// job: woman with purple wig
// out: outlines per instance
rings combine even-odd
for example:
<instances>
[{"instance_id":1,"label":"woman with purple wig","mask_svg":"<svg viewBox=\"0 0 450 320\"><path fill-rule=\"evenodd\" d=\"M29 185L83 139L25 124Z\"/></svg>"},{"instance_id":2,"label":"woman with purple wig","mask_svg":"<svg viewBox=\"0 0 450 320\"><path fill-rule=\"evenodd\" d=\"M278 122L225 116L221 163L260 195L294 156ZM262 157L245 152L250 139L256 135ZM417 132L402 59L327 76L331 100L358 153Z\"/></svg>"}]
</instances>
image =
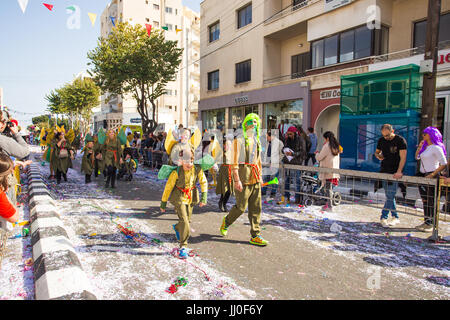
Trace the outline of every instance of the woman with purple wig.
<instances>
[{"instance_id":1,"label":"woman with purple wig","mask_svg":"<svg viewBox=\"0 0 450 320\"><path fill-rule=\"evenodd\" d=\"M421 176L430 179L437 177L441 171L445 169L447 165L447 161L446 159L447 153L442 139L442 135L436 127L427 127L423 132L423 138L418 147L416 153L416 159L420 161L420 171L419 176ZM431 232L433 228L435 194L435 186L422 185L418 187L422 199L424 214L424 223L416 227L416 229L426 232Z\"/></svg>"}]
</instances>

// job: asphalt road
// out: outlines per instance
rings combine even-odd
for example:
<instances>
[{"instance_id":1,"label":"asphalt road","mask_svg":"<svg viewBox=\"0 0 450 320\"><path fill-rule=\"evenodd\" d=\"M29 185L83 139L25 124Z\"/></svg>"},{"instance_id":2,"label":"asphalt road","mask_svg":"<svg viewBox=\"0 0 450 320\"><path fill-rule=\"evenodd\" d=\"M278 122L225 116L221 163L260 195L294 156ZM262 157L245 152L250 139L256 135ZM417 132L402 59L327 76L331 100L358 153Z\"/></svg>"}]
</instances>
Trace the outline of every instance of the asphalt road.
<instances>
[{"instance_id":1,"label":"asphalt road","mask_svg":"<svg viewBox=\"0 0 450 320\"><path fill-rule=\"evenodd\" d=\"M178 220L170 204L165 215L158 211L164 183L156 180L156 172L140 168L132 182L117 182L117 189L104 191L103 177L95 178L90 186L84 186L84 177L79 172L79 157L75 162L75 170L69 171L69 182L53 187L63 218L69 229L69 233L98 298L103 299L336 299L450 299L450 257L448 244L430 244L423 240L430 234L416 233L411 227L420 223L420 218L411 216L401 216L402 223L396 229L386 230L377 225L379 211L358 205L341 205L332 213L323 213L317 208L302 210L298 208L264 204L262 220L264 238L271 243L266 247L256 247L249 244L250 230L247 215L241 216L229 230L227 237L221 237L219 229L224 214L218 212L215 190L210 190L208 206L201 208L195 207L189 248L198 253L198 257L188 259L189 264L173 257L167 252L177 247L172 225ZM138 243L123 236L112 221L118 223L130 223L133 230L143 233L146 244ZM191 282L173 295L164 291L179 276L186 277ZM343 227L340 233L331 233L330 228L334 222ZM149 245L150 239L160 239L162 247ZM48 165L41 168L43 175L48 177ZM201 269L211 276L212 281L206 281ZM448 231L449 225L443 222L443 228Z\"/></svg>"}]
</instances>

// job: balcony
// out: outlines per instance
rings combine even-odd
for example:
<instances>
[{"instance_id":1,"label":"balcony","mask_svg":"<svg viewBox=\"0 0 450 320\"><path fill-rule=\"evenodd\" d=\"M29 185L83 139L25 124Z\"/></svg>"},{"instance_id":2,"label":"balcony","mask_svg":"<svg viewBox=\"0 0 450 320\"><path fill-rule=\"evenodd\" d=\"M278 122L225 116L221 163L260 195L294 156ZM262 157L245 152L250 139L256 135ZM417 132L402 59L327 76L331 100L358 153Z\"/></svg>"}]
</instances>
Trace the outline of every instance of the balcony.
<instances>
[{"instance_id":1,"label":"balcony","mask_svg":"<svg viewBox=\"0 0 450 320\"><path fill-rule=\"evenodd\" d=\"M296 5L293 1L288 7L282 8L282 1L278 0L268 0L265 6L265 18L264 25L266 26L276 21L299 12L306 8L310 7L315 4L319 2L323 2L323 0L299 0L295 1ZM308 19L311 17L300 18L302 19L296 19L298 23L298 21L303 21Z\"/></svg>"}]
</instances>

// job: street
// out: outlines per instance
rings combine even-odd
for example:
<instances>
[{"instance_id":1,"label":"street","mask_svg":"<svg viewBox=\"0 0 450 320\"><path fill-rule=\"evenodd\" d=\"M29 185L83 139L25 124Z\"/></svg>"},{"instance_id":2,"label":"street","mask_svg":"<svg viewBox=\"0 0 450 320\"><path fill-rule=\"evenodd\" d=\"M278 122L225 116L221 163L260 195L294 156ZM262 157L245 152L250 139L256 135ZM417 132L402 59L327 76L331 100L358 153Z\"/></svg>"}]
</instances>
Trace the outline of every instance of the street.
<instances>
[{"instance_id":1,"label":"street","mask_svg":"<svg viewBox=\"0 0 450 320\"><path fill-rule=\"evenodd\" d=\"M104 191L103 177L94 178L93 183L86 186L79 171L80 161L79 155L74 163L74 170L69 170L68 182L57 186L51 181L49 186L57 201L63 221L95 293L98 299L126 300L181 299L365 299L450 299L450 264L448 244L430 244L425 241L429 234L417 232L412 228L420 222L419 217L401 215L401 224L395 229L384 229L379 226L379 214L378 210L356 205L341 205L332 213L320 211L320 207L303 208L263 204L262 224L264 236L270 244L263 248L249 245L249 224L245 213L230 228L226 238L220 236L219 229L223 214L217 211L217 197L211 189L208 195L208 205L201 209L196 206L192 220L192 231L188 247L198 255L183 261L170 254L177 245L172 228L177 219L171 207L164 215L158 209L165 181L157 181L157 172L141 166L131 182L119 181L116 189ZM188 283L174 292L166 292L178 277L184 278ZM118 229L118 225L127 226L140 236L129 239ZM46 179L49 175L49 168L47 163L39 168ZM343 229L338 233L329 230L335 222ZM449 234L449 223L442 222L443 234Z\"/></svg>"}]
</instances>

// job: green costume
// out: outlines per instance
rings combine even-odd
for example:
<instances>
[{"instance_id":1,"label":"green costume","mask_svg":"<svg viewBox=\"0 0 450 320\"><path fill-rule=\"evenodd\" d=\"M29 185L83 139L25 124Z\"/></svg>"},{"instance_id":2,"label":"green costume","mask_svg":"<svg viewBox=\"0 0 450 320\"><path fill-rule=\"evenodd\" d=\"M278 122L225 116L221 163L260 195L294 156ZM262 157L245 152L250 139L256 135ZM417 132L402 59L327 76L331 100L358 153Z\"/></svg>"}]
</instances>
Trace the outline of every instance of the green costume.
<instances>
[{"instance_id":1,"label":"green costume","mask_svg":"<svg viewBox=\"0 0 450 320\"><path fill-rule=\"evenodd\" d=\"M251 228L250 233L252 237L250 241L251 244L263 246L268 242L260 237L261 231L260 225L262 205L261 200L262 167L261 164L261 146L259 138L260 120L256 114L248 114L242 125L243 129L243 137L234 140L233 145L233 149L232 170L238 170L238 175L242 185L242 191L235 190L236 205L231 209L229 213L223 220L220 230L222 235L226 235L228 227L232 225L245 211L248 206L248 216ZM248 137L247 126L251 125L254 120L256 132L250 137Z\"/></svg>"},{"instance_id":2,"label":"green costume","mask_svg":"<svg viewBox=\"0 0 450 320\"><path fill-rule=\"evenodd\" d=\"M105 143L102 147L102 151L104 158L104 165L107 169L108 166L112 166L116 168L120 168L120 160L122 156L122 147L120 142L118 138L116 138L112 140L107 139Z\"/></svg>"},{"instance_id":3,"label":"green costume","mask_svg":"<svg viewBox=\"0 0 450 320\"><path fill-rule=\"evenodd\" d=\"M225 194L229 191L232 195L234 192L234 185L232 175L232 171L230 161L227 161L227 159L226 152L224 152L223 158L223 162L220 167L218 174L216 190L216 194L219 195Z\"/></svg>"},{"instance_id":4,"label":"green costume","mask_svg":"<svg viewBox=\"0 0 450 320\"><path fill-rule=\"evenodd\" d=\"M105 168L103 154L103 145L99 144L98 141L95 141L94 143L94 147L95 165L96 169L97 167L97 172L95 172L96 177L97 175L99 170L101 173L103 172ZM97 159L98 154L102 154L102 158L101 160Z\"/></svg>"},{"instance_id":5,"label":"green costume","mask_svg":"<svg viewBox=\"0 0 450 320\"><path fill-rule=\"evenodd\" d=\"M94 169L94 149L92 148L85 147L84 152L84 154L82 160L81 168L81 172L83 172L87 175L91 176Z\"/></svg>"},{"instance_id":6,"label":"green costume","mask_svg":"<svg viewBox=\"0 0 450 320\"><path fill-rule=\"evenodd\" d=\"M73 149L71 145L67 140L61 143L61 146L58 146L58 143L55 139L52 143L52 148L55 159L54 166L53 168L60 171L61 173L66 174L69 168L72 168L72 161L70 157L70 153L71 149L73 152ZM64 158L60 157L62 149L66 149L68 153L68 156ZM52 161L52 156L51 159Z\"/></svg>"}]
</instances>

